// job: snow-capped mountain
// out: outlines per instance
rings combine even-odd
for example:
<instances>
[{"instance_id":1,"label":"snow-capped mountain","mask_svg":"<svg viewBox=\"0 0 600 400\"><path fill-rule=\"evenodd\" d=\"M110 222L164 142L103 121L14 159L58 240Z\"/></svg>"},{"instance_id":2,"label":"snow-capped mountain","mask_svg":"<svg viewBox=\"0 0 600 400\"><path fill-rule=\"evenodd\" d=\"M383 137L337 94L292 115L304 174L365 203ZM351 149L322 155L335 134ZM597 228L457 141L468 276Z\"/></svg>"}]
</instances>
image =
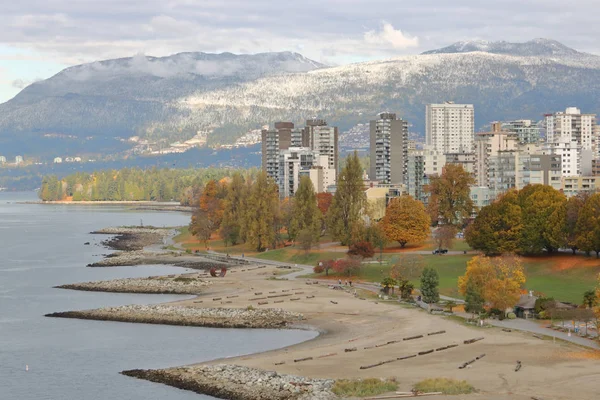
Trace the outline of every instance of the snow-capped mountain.
<instances>
[{"instance_id":1,"label":"snow-capped mountain","mask_svg":"<svg viewBox=\"0 0 600 400\"><path fill-rule=\"evenodd\" d=\"M25 150L40 133L51 132L73 135L82 138L142 135L153 138L164 136L190 138L198 131L212 131L208 143L230 143L247 131L280 120L300 121L317 115L344 129L371 119L380 111L393 111L410 121L413 131L423 133L425 104L448 100L474 104L477 128L492 121L518 118L539 119L543 113L561 110L568 106L576 106L587 112L600 112L600 57L578 52L551 40L539 39L524 43L488 42L463 42L424 54L329 68L295 53L269 53L253 55L186 53L164 58L136 57L88 64L67 69L49 79L29 86L12 100L0 106L0 147L19 142Z\"/></svg>"}]
</instances>

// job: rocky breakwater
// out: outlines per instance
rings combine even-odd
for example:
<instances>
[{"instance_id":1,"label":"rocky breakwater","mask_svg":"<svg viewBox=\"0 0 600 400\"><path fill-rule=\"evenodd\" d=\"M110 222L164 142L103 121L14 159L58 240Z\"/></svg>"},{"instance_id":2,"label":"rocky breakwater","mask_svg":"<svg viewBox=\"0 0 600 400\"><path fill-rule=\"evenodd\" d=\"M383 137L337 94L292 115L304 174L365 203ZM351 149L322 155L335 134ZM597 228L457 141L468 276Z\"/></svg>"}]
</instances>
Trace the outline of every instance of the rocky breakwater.
<instances>
[{"instance_id":1,"label":"rocky breakwater","mask_svg":"<svg viewBox=\"0 0 600 400\"><path fill-rule=\"evenodd\" d=\"M138 251L143 250L144 247L162 242L164 238L165 238L173 234L173 228L141 227L111 227L95 231L90 233L97 234L116 235L115 237L102 242L105 246L115 250L128 251Z\"/></svg>"},{"instance_id":2,"label":"rocky breakwater","mask_svg":"<svg viewBox=\"0 0 600 400\"><path fill-rule=\"evenodd\" d=\"M88 291L127 293L166 294L200 294L207 286L212 285L212 281L203 280L197 277L191 276L162 276L158 277L117 279L115 280L105 281L87 282L61 285L55 287L57 288Z\"/></svg>"},{"instance_id":3,"label":"rocky breakwater","mask_svg":"<svg viewBox=\"0 0 600 400\"><path fill-rule=\"evenodd\" d=\"M228 328L283 328L291 326L304 318L302 314L276 309L265 309L211 308L204 308L158 305L128 305L116 307L110 307L91 310L58 312L45 315L49 317L71 318L141 323Z\"/></svg>"},{"instance_id":4,"label":"rocky breakwater","mask_svg":"<svg viewBox=\"0 0 600 400\"><path fill-rule=\"evenodd\" d=\"M334 399L338 397L331 391L335 381L327 379L313 379L234 365L221 365L207 365L156 370L131 370L121 372L125 375L160 383L187 390L224 399L237 400L325 400Z\"/></svg>"}]
</instances>

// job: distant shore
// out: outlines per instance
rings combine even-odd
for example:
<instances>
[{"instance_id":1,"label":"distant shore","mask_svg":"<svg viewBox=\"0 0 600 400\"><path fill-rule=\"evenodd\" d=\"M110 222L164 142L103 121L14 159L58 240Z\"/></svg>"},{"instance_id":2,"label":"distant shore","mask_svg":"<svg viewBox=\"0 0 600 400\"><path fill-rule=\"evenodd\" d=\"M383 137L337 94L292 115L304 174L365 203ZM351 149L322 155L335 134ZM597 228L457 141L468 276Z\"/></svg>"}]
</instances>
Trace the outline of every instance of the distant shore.
<instances>
[{"instance_id":1,"label":"distant shore","mask_svg":"<svg viewBox=\"0 0 600 400\"><path fill-rule=\"evenodd\" d=\"M189 206L184 206L177 202L166 202L144 201L68 201L64 200L60 201L47 201L39 200L37 201L29 201L15 202L19 204L62 205L74 205L97 206L135 206L135 210L160 211L192 212L193 208Z\"/></svg>"}]
</instances>

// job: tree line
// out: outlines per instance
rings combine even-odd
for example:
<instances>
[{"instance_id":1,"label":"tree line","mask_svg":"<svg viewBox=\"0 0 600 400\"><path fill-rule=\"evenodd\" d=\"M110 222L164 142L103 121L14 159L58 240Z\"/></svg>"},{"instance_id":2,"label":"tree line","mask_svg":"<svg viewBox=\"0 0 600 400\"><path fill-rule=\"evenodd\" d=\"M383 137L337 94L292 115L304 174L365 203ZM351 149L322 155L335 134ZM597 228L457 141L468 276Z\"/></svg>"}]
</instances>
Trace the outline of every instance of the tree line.
<instances>
[{"instance_id":1,"label":"tree line","mask_svg":"<svg viewBox=\"0 0 600 400\"><path fill-rule=\"evenodd\" d=\"M179 201L183 205L191 205L197 197L200 189L211 179L219 179L230 176L234 171L222 168L190 169L166 169L152 168L148 169L132 168L125 168L120 170L105 170L88 173L79 172L62 178L53 175L44 177L38 194L41 200L48 201L70 200L75 201ZM257 170L249 170L248 174L255 175Z\"/></svg>"},{"instance_id":2,"label":"tree line","mask_svg":"<svg viewBox=\"0 0 600 400\"><path fill-rule=\"evenodd\" d=\"M508 253L515 253L525 255L535 255L545 253L553 253L561 249L571 249L574 255L579 249L588 255L593 252L600 258L600 194L581 193L568 199L563 193L546 185L529 185L519 191L513 190L506 193L491 204L482 208L472 223L466 228L465 235L467 243L474 249L482 251L485 255L498 255Z\"/></svg>"}]
</instances>

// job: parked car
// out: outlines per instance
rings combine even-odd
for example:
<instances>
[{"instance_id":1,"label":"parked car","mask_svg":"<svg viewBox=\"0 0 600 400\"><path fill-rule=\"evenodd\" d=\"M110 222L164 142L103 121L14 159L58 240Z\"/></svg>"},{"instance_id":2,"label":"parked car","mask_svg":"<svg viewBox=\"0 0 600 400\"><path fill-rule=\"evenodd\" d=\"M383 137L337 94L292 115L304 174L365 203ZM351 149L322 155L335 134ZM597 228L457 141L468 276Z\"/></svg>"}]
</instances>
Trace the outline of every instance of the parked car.
<instances>
[{"instance_id":1,"label":"parked car","mask_svg":"<svg viewBox=\"0 0 600 400\"><path fill-rule=\"evenodd\" d=\"M433 251L432 254L444 254L448 253L448 249L437 249Z\"/></svg>"}]
</instances>

